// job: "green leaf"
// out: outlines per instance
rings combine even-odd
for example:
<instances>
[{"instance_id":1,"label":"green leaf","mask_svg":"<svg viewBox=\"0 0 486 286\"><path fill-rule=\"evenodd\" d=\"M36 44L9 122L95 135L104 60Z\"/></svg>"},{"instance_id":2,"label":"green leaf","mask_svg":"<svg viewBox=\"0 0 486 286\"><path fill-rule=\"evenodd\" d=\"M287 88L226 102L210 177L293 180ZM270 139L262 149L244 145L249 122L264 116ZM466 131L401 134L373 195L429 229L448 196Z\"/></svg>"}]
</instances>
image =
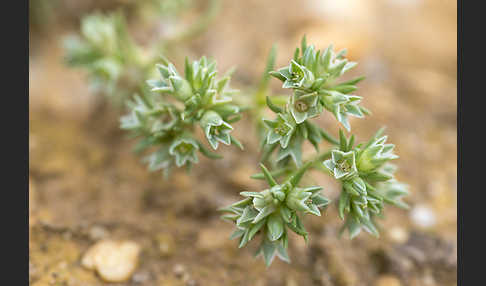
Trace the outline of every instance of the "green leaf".
<instances>
[{"instance_id":1,"label":"green leaf","mask_svg":"<svg viewBox=\"0 0 486 286\"><path fill-rule=\"evenodd\" d=\"M339 199L338 208L340 218L344 220L344 213L345 211L349 212L350 209L349 208L350 199L349 195L346 191L342 191Z\"/></svg>"},{"instance_id":2,"label":"green leaf","mask_svg":"<svg viewBox=\"0 0 486 286\"><path fill-rule=\"evenodd\" d=\"M224 157L220 155L211 151L208 149L202 144L198 142L199 150L203 155L211 159L220 159Z\"/></svg>"},{"instance_id":3,"label":"green leaf","mask_svg":"<svg viewBox=\"0 0 486 286\"><path fill-rule=\"evenodd\" d=\"M266 180L271 187L272 187L278 184L277 183L269 171L264 165L260 163L260 167L264 175Z\"/></svg>"},{"instance_id":4,"label":"green leaf","mask_svg":"<svg viewBox=\"0 0 486 286\"><path fill-rule=\"evenodd\" d=\"M269 204L262 209L260 211L253 221L252 223L257 223L261 220L265 218L269 215L274 212L275 208Z\"/></svg>"},{"instance_id":5,"label":"green leaf","mask_svg":"<svg viewBox=\"0 0 486 286\"><path fill-rule=\"evenodd\" d=\"M267 236L271 242L279 239L282 235L284 231L284 227L282 218L281 218L280 214L276 213L274 213L268 217L267 224Z\"/></svg>"},{"instance_id":6,"label":"green leaf","mask_svg":"<svg viewBox=\"0 0 486 286\"><path fill-rule=\"evenodd\" d=\"M266 96L266 103L267 105L273 112L278 113L282 113L284 112L282 108L279 107L272 103L269 96Z\"/></svg>"},{"instance_id":7,"label":"green leaf","mask_svg":"<svg viewBox=\"0 0 486 286\"><path fill-rule=\"evenodd\" d=\"M264 198L264 195L260 192L240 192L240 195L247 197L253 197L260 198Z\"/></svg>"},{"instance_id":8,"label":"green leaf","mask_svg":"<svg viewBox=\"0 0 486 286\"><path fill-rule=\"evenodd\" d=\"M361 77L357 77L348 81L340 83L339 85L355 85L359 82L365 79L365 76L359 76Z\"/></svg>"},{"instance_id":9,"label":"green leaf","mask_svg":"<svg viewBox=\"0 0 486 286\"><path fill-rule=\"evenodd\" d=\"M339 132L340 142L340 150L344 152L347 152L348 150L347 146L348 146L346 137L345 137L344 133L340 128Z\"/></svg>"},{"instance_id":10,"label":"green leaf","mask_svg":"<svg viewBox=\"0 0 486 286\"><path fill-rule=\"evenodd\" d=\"M290 168L283 168L270 172L270 173L274 178L286 173L292 169ZM250 178L260 180L265 180L265 176L264 173L258 173L250 176Z\"/></svg>"},{"instance_id":11,"label":"green leaf","mask_svg":"<svg viewBox=\"0 0 486 286\"><path fill-rule=\"evenodd\" d=\"M245 232L245 230L239 229L235 230L232 234L231 233L230 240L243 236Z\"/></svg>"},{"instance_id":12,"label":"green leaf","mask_svg":"<svg viewBox=\"0 0 486 286\"><path fill-rule=\"evenodd\" d=\"M252 206L247 206L244 210L242 215L240 217L236 222L237 225L239 226L244 223L247 222L251 221L257 216L258 212L259 211L255 210Z\"/></svg>"},{"instance_id":13,"label":"green leaf","mask_svg":"<svg viewBox=\"0 0 486 286\"><path fill-rule=\"evenodd\" d=\"M321 128L320 133L322 137L323 138L327 141L335 145L339 145L339 141L332 136L328 134L325 130L322 129Z\"/></svg>"},{"instance_id":14,"label":"green leaf","mask_svg":"<svg viewBox=\"0 0 486 286\"><path fill-rule=\"evenodd\" d=\"M348 221L347 223L347 227L349 232L350 238L352 239L357 236L360 232L361 230L361 226L359 222L355 219L351 217Z\"/></svg>"},{"instance_id":15,"label":"green leaf","mask_svg":"<svg viewBox=\"0 0 486 286\"><path fill-rule=\"evenodd\" d=\"M250 227L249 236L249 240L251 240L257 232L261 229L264 224L265 226L266 220L262 220L255 224Z\"/></svg>"},{"instance_id":16,"label":"green leaf","mask_svg":"<svg viewBox=\"0 0 486 286\"><path fill-rule=\"evenodd\" d=\"M248 243L249 239L249 229L246 229L244 235L241 237L239 246L237 247L241 248L243 247Z\"/></svg>"},{"instance_id":17,"label":"green leaf","mask_svg":"<svg viewBox=\"0 0 486 286\"><path fill-rule=\"evenodd\" d=\"M280 72L276 71L270 71L269 74L270 75L282 81L286 81L287 80Z\"/></svg>"},{"instance_id":18,"label":"green leaf","mask_svg":"<svg viewBox=\"0 0 486 286\"><path fill-rule=\"evenodd\" d=\"M357 90L357 87L353 85L345 85L341 84L333 87L333 90L335 90L344 94L348 94Z\"/></svg>"},{"instance_id":19,"label":"green leaf","mask_svg":"<svg viewBox=\"0 0 486 286\"><path fill-rule=\"evenodd\" d=\"M378 238L379 237L379 233L372 221L368 219L365 219L361 220L366 231L373 235L374 236Z\"/></svg>"},{"instance_id":20,"label":"green leaf","mask_svg":"<svg viewBox=\"0 0 486 286\"><path fill-rule=\"evenodd\" d=\"M312 197L312 202L318 207L323 207L327 206L330 202L331 201L327 198L319 194L317 195Z\"/></svg>"},{"instance_id":21,"label":"green leaf","mask_svg":"<svg viewBox=\"0 0 486 286\"><path fill-rule=\"evenodd\" d=\"M269 267L271 264L274 258L276 253L275 254L276 248L275 243L273 243L265 239L263 240L262 247L263 255L266 266Z\"/></svg>"},{"instance_id":22,"label":"green leaf","mask_svg":"<svg viewBox=\"0 0 486 286\"><path fill-rule=\"evenodd\" d=\"M290 259L287 252L287 248L286 246L281 244L282 243L278 243L276 249L277 247L277 256L282 260L288 263L290 263Z\"/></svg>"},{"instance_id":23,"label":"green leaf","mask_svg":"<svg viewBox=\"0 0 486 286\"><path fill-rule=\"evenodd\" d=\"M307 42L306 35L304 35L301 41L301 51L304 53L306 51L307 47Z\"/></svg>"},{"instance_id":24,"label":"green leaf","mask_svg":"<svg viewBox=\"0 0 486 286\"><path fill-rule=\"evenodd\" d=\"M280 207L280 213L282 217L282 218L286 223L290 223L292 218L292 211L284 205Z\"/></svg>"},{"instance_id":25,"label":"green leaf","mask_svg":"<svg viewBox=\"0 0 486 286\"><path fill-rule=\"evenodd\" d=\"M229 135L230 137L231 143L236 146L241 150L243 151L244 149L244 147L241 142L236 139L236 138L231 135Z\"/></svg>"}]
</instances>

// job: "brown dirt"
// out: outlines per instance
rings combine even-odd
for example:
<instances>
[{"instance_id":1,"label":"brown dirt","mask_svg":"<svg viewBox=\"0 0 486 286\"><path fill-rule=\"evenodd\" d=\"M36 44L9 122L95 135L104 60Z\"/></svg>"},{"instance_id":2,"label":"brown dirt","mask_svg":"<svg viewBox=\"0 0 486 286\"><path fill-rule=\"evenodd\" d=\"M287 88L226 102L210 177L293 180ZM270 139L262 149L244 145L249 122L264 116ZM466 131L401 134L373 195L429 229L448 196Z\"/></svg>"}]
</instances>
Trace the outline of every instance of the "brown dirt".
<instances>
[{"instance_id":1,"label":"brown dirt","mask_svg":"<svg viewBox=\"0 0 486 286\"><path fill-rule=\"evenodd\" d=\"M118 127L119 110L109 106L94 114L100 99L87 90L82 74L62 66L59 38L71 30L58 27L31 43L30 74L30 280L32 285L108 285L92 272L81 267L80 258L90 245L102 238L135 240L142 248L139 266L129 282L114 285L385 285L385 280L404 285L456 285L456 223L457 169L456 140L456 34L455 1L361 1L341 1L352 7L344 10L338 5L315 4L321 1L225 1L221 16L209 31L187 45L194 55L206 54L217 59L222 71L233 65L238 66L233 85L244 91L250 83L256 83L263 68L266 54L273 42L279 43L278 66L283 66L303 33L321 48L331 41L338 47L348 47L350 58L361 63L353 74L366 74L369 78L361 83L357 94L364 97L363 104L374 113L366 120L352 120L353 130L362 141L384 124L400 156L398 178L410 184L411 195L406 200L412 207L410 212L387 207L380 240L363 233L352 241L337 234L342 223L337 215L335 206L328 208L323 216L306 218L306 224L311 234L307 246L300 237L291 237L290 248L291 264L276 260L267 270L262 260L251 257L257 243L252 243L244 249L238 249L235 241L228 240L234 226L220 220L216 209L233 201L241 190L257 190L265 186L248 178L250 174L257 172L258 150L257 140L248 135L255 131L248 118L237 124L235 134L246 146L245 154L233 147L222 147L224 160L201 160L190 175L178 170L165 182L160 173L149 173L131 149L134 145ZM428 207L435 215L436 223L428 228L420 228L409 216L419 204ZM334 200L338 194L337 185L323 174L313 171L307 179L323 186L325 194ZM331 116L322 116L318 121L336 135L338 126ZM274 92L283 92L275 81ZM182 58L175 56L176 65L180 66ZM324 13L331 8L338 12Z\"/></svg>"}]
</instances>

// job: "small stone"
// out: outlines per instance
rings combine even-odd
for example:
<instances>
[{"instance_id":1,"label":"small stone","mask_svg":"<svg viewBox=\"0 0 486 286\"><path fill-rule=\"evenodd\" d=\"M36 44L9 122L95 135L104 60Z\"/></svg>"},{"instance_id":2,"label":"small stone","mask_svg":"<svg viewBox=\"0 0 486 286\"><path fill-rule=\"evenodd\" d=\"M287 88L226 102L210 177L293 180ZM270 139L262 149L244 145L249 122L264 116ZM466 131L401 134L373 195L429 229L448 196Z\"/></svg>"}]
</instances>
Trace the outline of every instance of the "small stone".
<instances>
[{"instance_id":1,"label":"small stone","mask_svg":"<svg viewBox=\"0 0 486 286\"><path fill-rule=\"evenodd\" d=\"M94 226L90 228L89 232L89 236L91 240L97 241L105 238L108 236L108 232L104 227L100 226Z\"/></svg>"},{"instance_id":2,"label":"small stone","mask_svg":"<svg viewBox=\"0 0 486 286\"><path fill-rule=\"evenodd\" d=\"M412 220L415 225L421 228L428 228L433 227L436 223L436 217L433 211L428 207L424 205L419 205L412 209L411 213L410 214Z\"/></svg>"},{"instance_id":3,"label":"small stone","mask_svg":"<svg viewBox=\"0 0 486 286\"><path fill-rule=\"evenodd\" d=\"M182 264L176 264L173 269L173 271L177 278L178 277L181 278L186 271L185 268Z\"/></svg>"},{"instance_id":4,"label":"small stone","mask_svg":"<svg viewBox=\"0 0 486 286\"><path fill-rule=\"evenodd\" d=\"M287 278L285 284L287 286L298 286L298 284L294 278L295 277L290 276L288 277Z\"/></svg>"},{"instance_id":5,"label":"small stone","mask_svg":"<svg viewBox=\"0 0 486 286\"><path fill-rule=\"evenodd\" d=\"M133 275L132 280L133 282L137 284L141 284L147 282L150 278L150 273L146 271L142 271L144 272L138 272Z\"/></svg>"},{"instance_id":6,"label":"small stone","mask_svg":"<svg viewBox=\"0 0 486 286\"><path fill-rule=\"evenodd\" d=\"M192 279L190 274L186 272L182 277L182 280L186 286L194 286L196 285L196 281L193 279Z\"/></svg>"},{"instance_id":7,"label":"small stone","mask_svg":"<svg viewBox=\"0 0 486 286\"><path fill-rule=\"evenodd\" d=\"M104 240L97 243L88 250L83 257L81 263L85 268L95 270L105 282L120 282L127 281L131 276L137 267L140 250L140 246L134 242L130 241L119 242L110 240Z\"/></svg>"},{"instance_id":8,"label":"small stone","mask_svg":"<svg viewBox=\"0 0 486 286\"><path fill-rule=\"evenodd\" d=\"M400 286L402 285L400 281L397 277L390 275L381 275L377 280L375 284L375 286Z\"/></svg>"},{"instance_id":9,"label":"small stone","mask_svg":"<svg viewBox=\"0 0 486 286\"><path fill-rule=\"evenodd\" d=\"M433 276L429 273L428 273L423 277L422 281L424 286L430 286L437 285L435 280Z\"/></svg>"}]
</instances>

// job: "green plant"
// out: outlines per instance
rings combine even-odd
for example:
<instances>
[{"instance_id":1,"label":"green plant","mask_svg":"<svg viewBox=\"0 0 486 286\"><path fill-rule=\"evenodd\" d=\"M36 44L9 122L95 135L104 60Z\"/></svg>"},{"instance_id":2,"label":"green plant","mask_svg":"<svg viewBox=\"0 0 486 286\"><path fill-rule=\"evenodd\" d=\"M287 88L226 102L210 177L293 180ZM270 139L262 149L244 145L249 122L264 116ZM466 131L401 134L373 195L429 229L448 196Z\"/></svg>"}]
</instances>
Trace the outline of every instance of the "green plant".
<instances>
[{"instance_id":1,"label":"green plant","mask_svg":"<svg viewBox=\"0 0 486 286\"><path fill-rule=\"evenodd\" d=\"M198 162L197 152L214 159L222 157L207 149L194 135L195 128L199 125L211 147L216 150L220 143L228 145L233 144L243 149L241 143L230 134L233 128L230 124L240 119L240 107L232 103L232 94L236 92L228 87L230 79L231 72L220 78L216 78L217 74L215 61L203 58L190 64L187 57L185 63L184 76L180 75L173 64L163 59L161 64L156 64L161 78L148 80L147 84L151 87L151 92L147 92L142 96L135 96L135 101L129 101L128 106L131 112L121 118L121 128L131 131L134 136L139 136L143 138L137 146L136 151L142 151L149 147L157 146L158 150L146 158L150 170L163 170L167 176L171 166L181 167L186 165L189 170L193 164Z\"/></svg>"},{"instance_id":2,"label":"green plant","mask_svg":"<svg viewBox=\"0 0 486 286\"><path fill-rule=\"evenodd\" d=\"M330 175L341 183L342 189L338 204L339 215L345 222L342 230L347 229L352 239L363 229L378 237L375 217L383 217L384 204L390 204L404 208L408 207L401 199L407 192L407 186L395 180L393 174L396 168L387 161L398 158L393 152L394 144L385 144L387 137L381 135L383 128L367 142L356 145L354 134L348 139L340 129L339 140L334 138L316 124L309 121L327 110L349 131L350 127L348 116L362 118L370 112L359 104L361 97L351 94L358 89L356 85L363 77L343 82L337 82L340 76L357 64L344 59L346 51L334 52L331 45L323 52L307 45L305 36L299 49L297 48L289 65L269 73L283 82L282 88L292 89L292 93L284 106L275 105L267 96L267 105L277 116L273 119L262 119L268 131L262 138L263 154L262 161L273 167L270 171L262 165L262 173L256 174L253 178L266 180L271 188L258 192L245 192L239 193L246 198L220 210L225 213L222 218L235 223L236 229L231 237L240 239L239 247L243 247L259 233L262 237L256 256L261 253L268 267L276 256L288 262L287 248L288 244L287 228L307 239L307 233L300 217L304 214L320 215L320 210L326 207L331 201L320 194L321 187L298 188L298 184L307 170L313 168ZM333 145L332 149L319 153L306 161L302 159L302 143L308 139L318 153L321 140L325 140ZM286 176L283 184L277 184L275 177Z\"/></svg>"},{"instance_id":3,"label":"green plant","mask_svg":"<svg viewBox=\"0 0 486 286\"><path fill-rule=\"evenodd\" d=\"M278 184L271 174L264 165L261 165L264 177L270 188L259 192L241 192L240 194L246 198L220 210L227 213L221 218L235 222L237 228L231 236L231 238L240 238L239 243L240 248L244 246L258 233L262 233L262 240L256 255L262 254L267 265L270 265L275 256L285 261L290 262L287 252L288 244L288 229L303 237L307 241L308 232L305 230L300 216L307 213L321 216L320 209L325 208L331 201L320 194L322 187L316 186L303 188L297 187L304 173L308 169L312 162L309 162L300 168L282 184Z\"/></svg>"},{"instance_id":4,"label":"green plant","mask_svg":"<svg viewBox=\"0 0 486 286\"><path fill-rule=\"evenodd\" d=\"M159 62L160 56L173 50L176 46L180 49L180 44L195 37L205 31L219 12L221 5L221 0L210 0L204 13L192 24L179 30L171 36L162 38L156 43L146 48L136 43L128 30L123 7L114 12L104 13L96 12L83 17L81 21L80 35L71 35L64 38L65 62L70 66L84 69L87 73L90 85L93 90L108 95L117 103L122 103L134 95L146 93L145 80L156 74L155 63ZM180 13L191 6L191 1L169 0L146 0L144 1L136 1L127 4L127 10L146 11L157 11L166 16ZM148 17L146 13L140 12L141 16Z\"/></svg>"},{"instance_id":5,"label":"green plant","mask_svg":"<svg viewBox=\"0 0 486 286\"><path fill-rule=\"evenodd\" d=\"M218 77L216 62L203 57L191 63L186 56L183 75L164 57L146 57L127 35L124 23L118 15L106 17L95 15L83 20L82 30L85 40L74 42L68 50L68 63L85 66L101 85L120 98L134 95L132 100L126 100L129 113L121 117L121 128L141 139L135 149L140 152L150 148L155 151L145 158L151 171L162 170L167 178L172 168L186 167L189 171L198 160L199 153L216 160L222 156L209 149L217 150L220 144L233 145L243 149L242 144L232 136L233 125L246 110L254 122L261 141L261 173L253 175L252 179L265 180L269 187L259 192L240 192L244 199L221 209L222 218L235 224L236 229L230 237L239 239L239 248L243 247L255 237L262 237L256 255L262 254L267 266L277 257L288 262L288 232L292 231L308 240L309 235L304 226L304 215L309 214L318 216L332 202L322 194L321 186L303 187L299 185L308 170L314 169L329 175L340 183L341 191L337 204L339 216L344 222L342 231L348 230L350 238L354 238L362 229L375 236L379 235L376 219L383 217L385 204L408 208L402 199L408 192L407 186L393 178L396 168L390 161L399 157L393 153L394 145L386 142L382 128L366 142L355 144L355 135L348 137L340 130L338 139L312 120L329 112L349 133L351 129L349 117L363 118L371 113L360 104L361 97L354 94L363 76L346 81L340 80L341 76L357 64L345 58L346 50L335 52L332 45L322 51L307 43L305 36L287 66L273 71L277 47L271 49L263 76L258 86L243 96L229 87L232 71ZM132 78L135 84L130 87L120 86L127 65L135 65L139 70L139 78ZM290 95L273 95L269 87L271 75L282 82L282 88L292 90ZM317 152L310 158L303 158L303 145L307 140ZM275 114L272 119L262 118L267 108ZM324 141L332 146L327 150L320 150ZM203 136L197 135L198 128Z\"/></svg>"},{"instance_id":6,"label":"green plant","mask_svg":"<svg viewBox=\"0 0 486 286\"><path fill-rule=\"evenodd\" d=\"M121 12L105 15L98 13L94 13L83 18L81 22L81 36L74 35L66 37L64 41L66 53L65 59L68 65L75 67L81 67L87 70L88 75L91 87L95 90L111 96L121 102L131 96L136 92L140 92L143 79L149 74L152 67L148 65L150 61L144 54L142 49L137 45L128 33L125 20Z\"/></svg>"}]
</instances>

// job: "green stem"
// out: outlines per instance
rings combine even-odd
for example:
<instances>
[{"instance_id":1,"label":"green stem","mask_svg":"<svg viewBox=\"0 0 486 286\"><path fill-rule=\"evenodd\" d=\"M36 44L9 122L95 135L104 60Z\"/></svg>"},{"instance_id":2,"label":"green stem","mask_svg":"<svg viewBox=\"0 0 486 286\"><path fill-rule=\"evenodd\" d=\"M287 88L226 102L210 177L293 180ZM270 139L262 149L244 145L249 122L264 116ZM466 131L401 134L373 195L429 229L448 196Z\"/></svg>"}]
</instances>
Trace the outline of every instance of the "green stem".
<instances>
[{"instance_id":1,"label":"green stem","mask_svg":"<svg viewBox=\"0 0 486 286\"><path fill-rule=\"evenodd\" d=\"M332 144L337 145L339 145L340 144L338 140L331 135L327 133L327 132L322 129L320 129L321 136L327 141Z\"/></svg>"},{"instance_id":2,"label":"green stem","mask_svg":"<svg viewBox=\"0 0 486 286\"><path fill-rule=\"evenodd\" d=\"M290 168L286 167L288 168L283 168L269 173L275 178L280 176L285 173L286 173L292 169ZM251 175L250 178L260 180L264 180L265 178L264 174L262 173L256 173L258 174Z\"/></svg>"}]
</instances>

